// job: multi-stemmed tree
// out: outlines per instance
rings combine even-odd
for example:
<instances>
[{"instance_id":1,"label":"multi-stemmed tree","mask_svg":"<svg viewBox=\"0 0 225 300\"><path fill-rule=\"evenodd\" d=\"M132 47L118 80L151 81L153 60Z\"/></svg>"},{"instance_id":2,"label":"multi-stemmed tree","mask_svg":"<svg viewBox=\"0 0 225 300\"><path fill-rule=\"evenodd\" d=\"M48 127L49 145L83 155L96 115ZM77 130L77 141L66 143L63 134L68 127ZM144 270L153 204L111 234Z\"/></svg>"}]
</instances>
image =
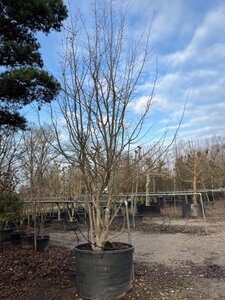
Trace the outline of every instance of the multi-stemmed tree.
<instances>
[{"instance_id":1,"label":"multi-stemmed tree","mask_svg":"<svg viewBox=\"0 0 225 300\"><path fill-rule=\"evenodd\" d=\"M125 14L119 14L111 1L102 7L95 0L93 8L92 20L90 15L88 21L93 21L90 29L82 16L78 16L67 30L64 59L62 63L62 83L63 92L58 99L59 116L56 107L51 106L51 116L59 151L69 163L79 168L85 185L87 207L89 215L92 248L96 250L103 249L108 238L109 228L112 221L120 206L118 195L118 175L121 170L121 158L126 155L131 147L136 148L136 143L140 137L144 122L151 107L154 88L154 77L152 88L146 98L146 104L139 117L132 115L130 105L136 95L136 89L144 75L144 68L149 59L149 29L145 36L141 36L133 45L129 44L125 22ZM107 196L103 212L100 206L103 193ZM113 214L111 208L118 204L116 211ZM60 122L63 115L64 123Z\"/></svg>"}]
</instances>

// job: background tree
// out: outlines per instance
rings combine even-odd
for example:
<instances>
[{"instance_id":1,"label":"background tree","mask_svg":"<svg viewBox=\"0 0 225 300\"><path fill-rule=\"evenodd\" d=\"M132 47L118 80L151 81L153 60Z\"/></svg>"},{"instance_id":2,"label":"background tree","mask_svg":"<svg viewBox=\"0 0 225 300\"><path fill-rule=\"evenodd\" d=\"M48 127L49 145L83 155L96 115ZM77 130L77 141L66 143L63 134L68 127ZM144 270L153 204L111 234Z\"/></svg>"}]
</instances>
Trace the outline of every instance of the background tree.
<instances>
[{"instance_id":1,"label":"background tree","mask_svg":"<svg viewBox=\"0 0 225 300\"><path fill-rule=\"evenodd\" d=\"M0 134L0 193L3 192L11 192L15 191L15 189L18 183L18 179L17 172L18 168L20 167L18 161L22 154L22 151L20 147L20 138L17 136L15 136L14 132L8 129L8 130L3 133L5 134Z\"/></svg>"},{"instance_id":2,"label":"background tree","mask_svg":"<svg viewBox=\"0 0 225 300\"><path fill-rule=\"evenodd\" d=\"M23 150L23 155L20 159L22 167L21 172L29 188L26 190L30 192L28 196L43 197L49 195L49 179L51 175L51 171L55 163L55 160L58 156L56 152L49 142L46 140L45 135L47 135L50 142L54 144L54 136L51 128L46 126L43 130L32 125L29 131L23 132L22 137L22 141L21 146Z\"/></svg>"},{"instance_id":3,"label":"background tree","mask_svg":"<svg viewBox=\"0 0 225 300\"><path fill-rule=\"evenodd\" d=\"M144 156L143 165L143 171L145 178L144 177L146 196L146 200L145 202L147 206L150 205L150 201L157 201L157 197L150 197L148 193L154 193L166 191L171 190L171 183L172 179L171 172L169 168L167 160L170 156L169 149L166 147L163 148L162 145L155 144L157 145L152 145L149 149L145 150L147 153L147 155L142 155Z\"/></svg>"},{"instance_id":4,"label":"background tree","mask_svg":"<svg viewBox=\"0 0 225 300\"><path fill-rule=\"evenodd\" d=\"M56 79L47 72L43 70L43 62L39 51L40 45L37 41L35 35L39 30L47 34L52 30L59 31L62 25L62 21L67 17L67 10L62 0L0 0L0 64L3 68L3 72L0 75L0 130L9 127L16 129L25 129L26 121L24 117L20 115L19 111L22 107L35 101L40 105L49 102L59 93L60 86Z\"/></svg>"},{"instance_id":5,"label":"background tree","mask_svg":"<svg viewBox=\"0 0 225 300\"><path fill-rule=\"evenodd\" d=\"M208 157L208 166L209 171L207 175L206 186L211 189L220 188L224 187L225 185L225 142L224 138L220 137L213 137L213 138L206 140L206 141L208 145L209 152Z\"/></svg>"},{"instance_id":6,"label":"background tree","mask_svg":"<svg viewBox=\"0 0 225 300\"><path fill-rule=\"evenodd\" d=\"M177 177L184 183L188 185L187 189L191 189L195 193L201 188L205 187L204 183L208 172L208 155L209 151L207 148L201 147L196 143L192 141L187 142L179 145L179 150L176 150L176 155L175 168L177 173ZM192 199L195 204L197 200L196 195L193 195Z\"/></svg>"}]
</instances>

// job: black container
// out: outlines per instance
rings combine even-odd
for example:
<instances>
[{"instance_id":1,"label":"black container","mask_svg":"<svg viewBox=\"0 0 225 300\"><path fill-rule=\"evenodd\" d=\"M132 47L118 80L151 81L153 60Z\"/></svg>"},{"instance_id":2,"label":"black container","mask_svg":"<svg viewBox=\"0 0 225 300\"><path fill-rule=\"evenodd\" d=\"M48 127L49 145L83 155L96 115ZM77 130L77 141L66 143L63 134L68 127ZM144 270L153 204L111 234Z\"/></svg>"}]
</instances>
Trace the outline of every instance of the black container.
<instances>
[{"instance_id":1,"label":"black container","mask_svg":"<svg viewBox=\"0 0 225 300\"><path fill-rule=\"evenodd\" d=\"M21 235L21 244L23 248L32 248L34 245L34 234L32 233L26 233L23 235Z\"/></svg>"},{"instance_id":2,"label":"black container","mask_svg":"<svg viewBox=\"0 0 225 300\"><path fill-rule=\"evenodd\" d=\"M1 229L0 232L0 241L9 241L11 240L11 236L12 232L16 229L14 228L10 228L6 229Z\"/></svg>"},{"instance_id":3,"label":"black container","mask_svg":"<svg viewBox=\"0 0 225 300\"><path fill-rule=\"evenodd\" d=\"M23 235L25 235L25 232L21 231L15 231L11 233L11 240L12 244L21 244L21 240Z\"/></svg>"},{"instance_id":4,"label":"black container","mask_svg":"<svg viewBox=\"0 0 225 300\"><path fill-rule=\"evenodd\" d=\"M112 225L121 224L123 224L124 220L124 216L123 214L119 214L116 216L115 217L112 222ZM143 223L143 215L137 214L136 215L135 213L134 218L135 225L139 225ZM133 221L133 215L131 214L129 214L129 222L132 227ZM127 219L125 214L125 224L127 224Z\"/></svg>"},{"instance_id":5,"label":"black container","mask_svg":"<svg viewBox=\"0 0 225 300\"><path fill-rule=\"evenodd\" d=\"M194 203L193 203L186 202L182 203L182 216L183 218L192 217L203 217L203 215L201 203L194 204Z\"/></svg>"},{"instance_id":6,"label":"black container","mask_svg":"<svg viewBox=\"0 0 225 300\"><path fill-rule=\"evenodd\" d=\"M49 241L50 237L48 236L38 236L37 239L37 251L46 251L48 249L49 245Z\"/></svg>"},{"instance_id":7,"label":"black container","mask_svg":"<svg viewBox=\"0 0 225 300\"><path fill-rule=\"evenodd\" d=\"M112 300L121 297L132 288L133 260L133 256L134 248L130 245L121 243L125 249L117 250L99 251L83 250L83 245L79 245L75 248L76 264L76 271L77 293L82 297L87 299L106 300Z\"/></svg>"},{"instance_id":8,"label":"black container","mask_svg":"<svg viewBox=\"0 0 225 300\"><path fill-rule=\"evenodd\" d=\"M88 222L88 215L85 211L81 210L80 210L76 212L75 215L75 216L79 223L83 224L87 224Z\"/></svg>"},{"instance_id":9,"label":"black container","mask_svg":"<svg viewBox=\"0 0 225 300\"><path fill-rule=\"evenodd\" d=\"M137 209L138 213L142 214L142 215L146 216L154 214L160 214L160 204L158 203L153 203L148 206L144 205L146 204L137 205Z\"/></svg>"}]
</instances>

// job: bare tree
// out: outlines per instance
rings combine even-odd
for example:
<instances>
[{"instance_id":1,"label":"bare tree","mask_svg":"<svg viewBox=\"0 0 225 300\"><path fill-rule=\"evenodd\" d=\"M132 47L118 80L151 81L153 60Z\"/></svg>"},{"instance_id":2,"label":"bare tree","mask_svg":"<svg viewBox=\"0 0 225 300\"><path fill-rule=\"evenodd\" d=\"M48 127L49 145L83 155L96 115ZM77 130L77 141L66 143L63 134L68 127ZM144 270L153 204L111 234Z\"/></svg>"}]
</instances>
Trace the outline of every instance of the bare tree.
<instances>
[{"instance_id":1,"label":"bare tree","mask_svg":"<svg viewBox=\"0 0 225 300\"><path fill-rule=\"evenodd\" d=\"M18 181L17 171L19 167L18 160L21 155L21 151L19 146L20 144L20 140L19 135L18 135L13 131L9 129L3 131L1 131L0 138L0 191L7 191L11 192L14 191Z\"/></svg>"},{"instance_id":2,"label":"bare tree","mask_svg":"<svg viewBox=\"0 0 225 300\"><path fill-rule=\"evenodd\" d=\"M211 139L207 139L206 142L207 146L209 150L208 157L208 166L209 171L207 175L206 185L210 188L220 188L224 187L225 181L225 142L224 137L212 137Z\"/></svg>"},{"instance_id":3,"label":"bare tree","mask_svg":"<svg viewBox=\"0 0 225 300\"><path fill-rule=\"evenodd\" d=\"M204 183L208 169L208 164L207 162L209 150L202 147L192 141L187 141L189 142L179 145L180 150L176 149L176 170L178 177L184 183L188 183L193 192L196 193L198 189L204 186ZM197 201L196 194L194 194L192 198L195 205Z\"/></svg>"},{"instance_id":4,"label":"bare tree","mask_svg":"<svg viewBox=\"0 0 225 300\"><path fill-rule=\"evenodd\" d=\"M122 203L119 202L118 193L117 176L121 170L120 166L121 158L126 156L129 151L129 147L134 147L141 137L144 123L151 107L154 92L155 76L152 80L152 87L146 99L146 105L138 117L131 114L131 104L137 94L137 88L144 75L144 68L149 59L149 46L150 30L132 45L129 44L125 19L127 13L120 15L116 10L111 1L101 8L97 1L93 3L92 26L90 30L83 17L79 15L66 31L65 50L62 67L62 82L63 92L58 101L58 108L51 106L51 116L56 138L58 143L57 148L70 164L77 166L80 170L84 181L90 224L92 250L98 250L104 248L105 243L108 239L109 228ZM108 196L102 212L101 205L101 200L104 192ZM115 203L119 204L115 212L111 213Z\"/></svg>"},{"instance_id":5,"label":"bare tree","mask_svg":"<svg viewBox=\"0 0 225 300\"><path fill-rule=\"evenodd\" d=\"M29 196L35 196L37 197L44 196L44 194L48 188L48 183L50 167L55 164L55 159L57 156L55 149L51 145L51 143L54 143L54 136L50 127L45 127L41 129L33 125L32 125L29 131L23 132L22 137L22 142L21 147L23 150L23 156L20 158L22 167L22 172L28 184L29 190ZM44 137L48 135L48 140ZM46 133L44 135L42 130Z\"/></svg>"},{"instance_id":6,"label":"bare tree","mask_svg":"<svg viewBox=\"0 0 225 300\"><path fill-rule=\"evenodd\" d=\"M153 197L151 198L149 194L152 192L155 193L162 191L167 191L171 189L172 172L169 168L168 159L169 157L171 160L171 155L167 146L160 145L157 143L149 147L143 151L148 154L145 155L142 163L143 165L142 169L145 176L145 186L146 198L145 202L146 206L149 206L151 201L152 200L155 202L157 201L157 197Z\"/></svg>"}]
</instances>

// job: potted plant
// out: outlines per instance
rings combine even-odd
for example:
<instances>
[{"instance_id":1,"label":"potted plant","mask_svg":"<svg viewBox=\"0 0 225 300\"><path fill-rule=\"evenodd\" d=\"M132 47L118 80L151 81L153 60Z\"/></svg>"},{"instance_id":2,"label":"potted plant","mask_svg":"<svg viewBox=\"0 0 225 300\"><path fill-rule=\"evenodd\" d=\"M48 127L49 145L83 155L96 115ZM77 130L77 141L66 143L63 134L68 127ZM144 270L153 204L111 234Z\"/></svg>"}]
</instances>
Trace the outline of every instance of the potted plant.
<instances>
[{"instance_id":1,"label":"potted plant","mask_svg":"<svg viewBox=\"0 0 225 300\"><path fill-rule=\"evenodd\" d=\"M0 195L0 239L1 241L6 240L10 240L11 238L11 234L15 229L16 228L15 224L17 224L21 219L23 208L23 201L14 193L5 192L1 192Z\"/></svg>"},{"instance_id":2,"label":"potted plant","mask_svg":"<svg viewBox=\"0 0 225 300\"><path fill-rule=\"evenodd\" d=\"M190 200L190 197L186 197L186 201L182 203L182 213L183 217L203 217L202 204L197 193L200 185L204 184L204 178L207 171L208 163L207 165L208 149L202 150L195 146L193 142L190 141L183 145L186 152L184 155L178 154L176 148L176 171L178 176L183 183L187 183L191 184L193 194L192 195Z\"/></svg>"},{"instance_id":3,"label":"potted plant","mask_svg":"<svg viewBox=\"0 0 225 300\"><path fill-rule=\"evenodd\" d=\"M67 217L64 220L64 230L67 231L76 231L77 227L77 220L75 218L75 209L73 205L74 204L69 205L69 203L67 203L66 208L67 213ZM68 199L71 201L71 198Z\"/></svg>"},{"instance_id":4,"label":"potted plant","mask_svg":"<svg viewBox=\"0 0 225 300\"><path fill-rule=\"evenodd\" d=\"M38 251L45 251L47 250L49 246L50 236L48 235L38 235L36 241L37 241L36 244L37 242L36 246L37 244L36 249Z\"/></svg>"},{"instance_id":5,"label":"potted plant","mask_svg":"<svg viewBox=\"0 0 225 300\"><path fill-rule=\"evenodd\" d=\"M11 223L15 224L15 229L11 234L11 242L14 244L21 244L22 239L23 237L26 233L24 229L23 222L23 214L21 214L19 219L16 221L15 221Z\"/></svg>"},{"instance_id":6,"label":"potted plant","mask_svg":"<svg viewBox=\"0 0 225 300\"><path fill-rule=\"evenodd\" d=\"M43 206L42 208L42 212L40 207L40 218L38 224L37 223L38 228L35 228L34 226L34 246L36 251L45 251L47 250L49 246L50 236L45 234L44 232L45 222L45 212ZM35 218L37 218L36 209L35 207L34 219ZM38 204L34 204L35 206Z\"/></svg>"},{"instance_id":7,"label":"potted plant","mask_svg":"<svg viewBox=\"0 0 225 300\"><path fill-rule=\"evenodd\" d=\"M134 247L130 244L113 242L109 231L113 220L119 211L123 203L119 195L123 183L121 179L121 164L125 155L129 156L128 165L139 162L132 159L133 147L140 139L144 122L151 107L154 90L154 81L151 89L145 99L145 104L139 114L134 117L130 112L135 94L136 89L144 74L144 67L148 59L149 49L149 31L144 39L139 41L132 47L128 47L125 34L125 15L120 17L111 1L103 7L95 0L93 6L93 32L88 29L83 18L76 18L75 23L71 22L72 26L67 29L67 37L65 41L65 53L62 65L62 93L58 100L58 107L50 105L52 125L57 143L51 143L72 167L76 167L82 175L85 193L85 208L88 215L89 231L89 237L86 243L75 247L77 291L80 296L89 299L114 299L122 295L132 288L133 260ZM65 133L66 140L61 138L61 132ZM79 35L79 29L83 28L84 32ZM64 122L57 121L63 117Z\"/></svg>"},{"instance_id":8,"label":"potted plant","mask_svg":"<svg viewBox=\"0 0 225 300\"><path fill-rule=\"evenodd\" d=\"M45 234L44 232L46 215L45 210L43 205L35 202L33 204L32 202L33 208L33 218L34 222L33 229L33 233L29 232L25 233L22 237L22 247L27 248L29 248L34 247L35 251L45 251L48 249L49 245L50 236Z\"/></svg>"},{"instance_id":9,"label":"potted plant","mask_svg":"<svg viewBox=\"0 0 225 300\"><path fill-rule=\"evenodd\" d=\"M59 204L57 204L58 209L57 210L57 217L53 220L52 225L54 229L59 230L63 230L64 228L64 221L65 213L61 208Z\"/></svg>"}]
</instances>

